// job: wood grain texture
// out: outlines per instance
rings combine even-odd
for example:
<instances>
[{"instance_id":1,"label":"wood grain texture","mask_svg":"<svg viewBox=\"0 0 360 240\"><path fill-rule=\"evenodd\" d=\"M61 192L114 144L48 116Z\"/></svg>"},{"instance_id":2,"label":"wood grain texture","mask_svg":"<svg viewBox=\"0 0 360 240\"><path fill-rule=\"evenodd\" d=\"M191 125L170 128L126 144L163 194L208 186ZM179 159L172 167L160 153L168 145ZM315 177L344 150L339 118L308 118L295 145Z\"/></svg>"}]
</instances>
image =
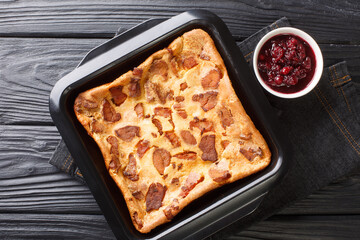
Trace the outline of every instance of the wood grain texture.
<instances>
[{"instance_id":1,"label":"wood grain texture","mask_svg":"<svg viewBox=\"0 0 360 240\"><path fill-rule=\"evenodd\" d=\"M357 239L360 235L360 215L336 215L338 216L330 215L316 216L312 215L304 216L294 216L275 216L256 224L245 230L227 239L230 240L250 240L259 239L276 240L280 239L293 240L301 240L305 239L310 240L316 240L320 239L324 240L345 239Z\"/></svg>"},{"instance_id":2,"label":"wood grain texture","mask_svg":"<svg viewBox=\"0 0 360 240\"><path fill-rule=\"evenodd\" d=\"M66 174L61 172L47 162L48 161L60 138L55 126L24 126L0 125L1 140L0 149L0 213L44 213L57 213L61 214L66 213L73 214L77 213L90 214L102 214L87 187L76 181ZM337 181L305 199L282 211L280 214L284 215L305 214L360 214L359 201L360 203L360 170L349 177Z\"/></svg>"},{"instance_id":3,"label":"wood grain texture","mask_svg":"<svg viewBox=\"0 0 360 240\"><path fill-rule=\"evenodd\" d=\"M157 0L153 1L129 0L113 1L109 0L103 1L76 1L66 0L60 1L20 0L0 5L1 16L0 21L0 36L15 36L84 37L111 37L120 25L124 30L149 18L158 17L170 17L185 11L193 9L206 9L214 12L223 19L237 39L242 39L283 16L291 17L291 23L296 27L300 27L311 34L319 41L324 43L335 42L359 42L360 29L355 27L360 25L360 15L358 11L360 3L356 0L344 1L288 1L284 0L258 1L248 0L234 1L230 0L220 1L201 0L197 1L161 1Z\"/></svg>"},{"instance_id":4,"label":"wood grain texture","mask_svg":"<svg viewBox=\"0 0 360 240\"><path fill-rule=\"evenodd\" d=\"M103 216L99 215L67 214L14 214L8 215L4 214L0 214L0 238L6 237L6 239L103 239L115 239ZM346 216L340 215L318 216L311 215L307 216L278 216L272 217L226 239L228 240L249 239L261 239L276 240L280 239L295 240L312 239L316 240L321 239L357 239L360 234L359 226L360 224L360 216Z\"/></svg>"},{"instance_id":5,"label":"wood grain texture","mask_svg":"<svg viewBox=\"0 0 360 240\"><path fill-rule=\"evenodd\" d=\"M53 124L48 109L48 98L53 85L60 79L75 68L88 51L104 42L104 39L74 39L42 38L38 39L30 38L0 38L0 56L5 56L0 59L0 92L2 99L0 102L0 124ZM319 46L322 48L325 61L325 66L333 64L340 61L347 60L349 71L355 80L360 82L360 45L345 45L323 44Z\"/></svg>"},{"instance_id":6,"label":"wood grain texture","mask_svg":"<svg viewBox=\"0 0 360 240\"><path fill-rule=\"evenodd\" d=\"M0 126L1 139L0 150L0 212L47 212L102 214L88 188L82 184L72 179L67 175L48 163L48 161L59 141L60 137L55 127L51 126Z\"/></svg>"},{"instance_id":7,"label":"wood grain texture","mask_svg":"<svg viewBox=\"0 0 360 240\"><path fill-rule=\"evenodd\" d=\"M116 239L102 215L71 214L0 214L0 239L7 239Z\"/></svg>"}]
</instances>

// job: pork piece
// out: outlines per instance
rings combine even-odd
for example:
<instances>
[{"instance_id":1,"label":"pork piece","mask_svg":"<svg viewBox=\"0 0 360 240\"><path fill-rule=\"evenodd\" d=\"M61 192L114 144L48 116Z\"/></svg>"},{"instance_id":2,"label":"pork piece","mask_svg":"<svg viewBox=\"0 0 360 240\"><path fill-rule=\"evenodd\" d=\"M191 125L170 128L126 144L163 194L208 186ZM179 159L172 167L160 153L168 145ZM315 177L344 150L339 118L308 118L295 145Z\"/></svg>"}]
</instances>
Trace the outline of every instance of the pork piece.
<instances>
[{"instance_id":1,"label":"pork piece","mask_svg":"<svg viewBox=\"0 0 360 240\"><path fill-rule=\"evenodd\" d=\"M120 120L121 118L121 117L120 113L117 113L113 107L111 105L108 100L104 99L103 104L102 115L103 113L104 120L108 122L116 122Z\"/></svg>"},{"instance_id":2,"label":"pork piece","mask_svg":"<svg viewBox=\"0 0 360 240\"><path fill-rule=\"evenodd\" d=\"M163 211L167 219L169 220L173 219L174 216L178 213L179 209L179 202L177 198L173 199L172 203L163 210L165 211Z\"/></svg>"},{"instance_id":3,"label":"pork piece","mask_svg":"<svg viewBox=\"0 0 360 240\"><path fill-rule=\"evenodd\" d=\"M95 120L94 119L91 123L91 131L94 133L101 133L105 130L105 126L101 123Z\"/></svg>"},{"instance_id":4,"label":"pork piece","mask_svg":"<svg viewBox=\"0 0 360 240\"><path fill-rule=\"evenodd\" d=\"M217 104L217 98L218 92L214 91L209 91L207 92L193 95L192 100L196 102L199 102L202 109L206 112L214 108Z\"/></svg>"},{"instance_id":5,"label":"pork piece","mask_svg":"<svg viewBox=\"0 0 360 240\"><path fill-rule=\"evenodd\" d=\"M143 118L144 116L144 110L143 103L137 103L134 108L134 110L136 113L138 118Z\"/></svg>"},{"instance_id":6,"label":"pork piece","mask_svg":"<svg viewBox=\"0 0 360 240\"><path fill-rule=\"evenodd\" d=\"M149 187L146 196L146 211L149 212L152 210L155 210L159 209L162 205L162 201L165 195L167 188L168 187L164 186L160 183L152 183Z\"/></svg>"},{"instance_id":7,"label":"pork piece","mask_svg":"<svg viewBox=\"0 0 360 240\"><path fill-rule=\"evenodd\" d=\"M119 86L117 87L113 87L109 89L109 90L111 94L113 103L117 106L119 106L127 99L127 95L126 94L122 92L123 86Z\"/></svg>"},{"instance_id":8,"label":"pork piece","mask_svg":"<svg viewBox=\"0 0 360 240\"><path fill-rule=\"evenodd\" d=\"M142 158L149 149L150 147L150 142L147 140L140 140L136 145L137 149L137 153L140 159L141 158Z\"/></svg>"},{"instance_id":9,"label":"pork piece","mask_svg":"<svg viewBox=\"0 0 360 240\"><path fill-rule=\"evenodd\" d=\"M218 115L219 117L223 128L226 129L226 127L227 127L234 123L233 117L231 111L228 109L224 107L223 106L220 110L219 108Z\"/></svg>"},{"instance_id":10,"label":"pork piece","mask_svg":"<svg viewBox=\"0 0 360 240\"><path fill-rule=\"evenodd\" d=\"M204 118L200 120L199 118L195 117L194 120L190 121L189 126L192 131L194 127L198 128L201 132L201 136L204 133L212 131L214 131L214 129L213 122Z\"/></svg>"},{"instance_id":11,"label":"pork piece","mask_svg":"<svg viewBox=\"0 0 360 240\"><path fill-rule=\"evenodd\" d=\"M215 68L211 70L210 70L208 74L204 77L202 78L201 82L203 89L207 90L210 89L217 89L219 85L220 81L222 77L222 75L219 69Z\"/></svg>"},{"instance_id":12,"label":"pork piece","mask_svg":"<svg viewBox=\"0 0 360 240\"><path fill-rule=\"evenodd\" d=\"M136 170L136 160L133 154L131 153L129 156L129 160L128 164L123 172L123 175L132 181L138 181L139 177Z\"/></svg>"},{"instance_id":13,"label":"pork piece","mask_svg":"<svg viewBox=\"0 0 360 240\"><path fill-rule=\"evenodd\" d=\"M217 161L218 157L215 146L215 135L205 135L207 136L203 136L200 142L199 147L203 153L201 157L203 161L211 161L213 162Z\"/></svg>"},{"instance_id":14,"label":"pork piece","mask_svg":"<svg viewBox=\"0 0 360 240\"><path fill-rule=\"evenodd\" d=\"M172 110L170 108L164 107L155 107L154 112L155 116L162 116L166 118L172 117L171 116Z\"/></svg>"},{"instance_id":15,"label":"pork piece","mask_svg":"<svg viewBox=\"0 0 360 240\"><path fill-rule=\"evenodd\" d=\"M132 141L135 136L140 137L140 127L136 126L128 126L130 125L123 127L116 130L115 131L116 135L121 139L124 141L128 142Z\"/></svg>"},{"instance_id":16,"label":"pork piece","mask_svg":"<svg viewBox=\"0 0 360 240\"><path fill-rule=\"evenodd\" d=\"M166 132L165 133L165 137L171 142L172 146L176 148L176 147L180 147L181 145L181 143L178 136L176 135L174 131L168 131Z\"/></svg>"},{"instance_id":17,"label":"pork piece","mask_svg":"<svg viewBox=\"0 0 360 240\"><path fill-rule=\"evenodd\" d=\"M192 151L183 151L185 152L178 153L173 156L173 157L178 158L184 160L195 160L197 156L197 153Z\"/></svg>"},{"instance_id":18,"label":"pork piece","mask_svg":"<svg viewBox=\"0 0 360 240\"><path fill-rule=\"evenodd\" d=\"M244 155L244 157L248 159L249 161L253 161L255 157L259 156L262 157L263 155L262 149L259 147L255 149L248 147L249 148L244 148L240 147L240 153Z\"/></svg>"},{"instance_id":19,"label":"pork piece","mask_svg":"<svg viewBox=\"0 0 360 240\"><path fill-rule=\"evenodd\" d=\"M185 182L185 184L181 187L181 191L179 195L180 197L184 198L189 194L191 190L195 188L195 186L204 180L204 177L198 173L194 172L190 172L189 176L188 177Z\"/></svg>"},{"instance_id":20,"label":"pork piece","mask_svg":"<svg viewBox=\"0 0 360 240\"><path fill-rule=\"evenodd\" d=\"M162 129L162 125L160 121L161 120L159 120L155 118L154 119L153 117L152 122L158 130L159 134L162 135L163 133Z\"/></svg>"},{"instance_id":21,"label":"pork piece","mask_svg":"<svg viewBox=\"0 0 360 240\"><path fill-rule=\"evenodd\" d=\"M162 148L156 148L153 153L153 163L158 172L162 175L164 174L164 171L166 167L170 165L170 161L171 157L170 153L166 150Z\"/></svg>"},{"instance_id":22,"label":"pork piece","mask_svg":"<svg viewBox=\"0 0 360 240\"><path fill-rule=\"evenodd\" d=\"M190 145L196 145L197 143L197 142L195 138L191 132L187 130L181 130L180 133L180 135L184 142Z\"/></svg>"},{"instance_id":23,"label":"pork piece","mask_svg":"<svg viewBox=\"0 0 360 240\"><path fill-rule=\"evenodd\" d=\"M228 162L225 161L227 160L221 160L221 161L214 164L210 167L209 171L209 175L213 180L214 181L219 183L223 182L231 177L231 174L229 170Z\"/></svg>"},{"instance_id":24,"label":"pork piece","mask_svg":"<svg viewBox=\"0 0 360 240\"><path fill-rule=\"evenodd\" d=\"M140 79L138 78L131 78L131 81L130 81L128 89L129 89L129 96L135 98L140 96L141 94L140 81Z\"/></svg>"}]
</instances>

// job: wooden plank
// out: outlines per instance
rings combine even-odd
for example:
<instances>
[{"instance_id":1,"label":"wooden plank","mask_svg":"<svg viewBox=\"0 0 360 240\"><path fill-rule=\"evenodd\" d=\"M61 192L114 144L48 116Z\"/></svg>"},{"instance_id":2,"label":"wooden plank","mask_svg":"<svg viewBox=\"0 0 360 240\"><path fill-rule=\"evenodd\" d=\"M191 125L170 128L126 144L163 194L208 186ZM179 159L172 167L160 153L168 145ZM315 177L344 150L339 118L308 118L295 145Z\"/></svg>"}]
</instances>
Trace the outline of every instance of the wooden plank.
<instances>
[{"instance_id":1,"label":"wooden plank","mask_svg":"<svg viewBox=\"0 0 360 240\"><path fill-rule=\"evenodd\" d=\"M124 0L115 2L110 0L102 1L73 1L69 0L57 1L46 1L36 0L28 1L22 0L7 3L0 6L1 17L0 22L0 36L31 36L68 37L111 37L118 27L126 29L147 19L157 17L170 17L191 9L207 9L217 14L223 19L237 39L242 39L283 16L287 16L295 27L301 28L308 32L321 42L359 42L359 29L353 26L360 26L360 18L356 11L360 7L359 2L355 0L327 3L315 1L296 1L290 2L285 0L258 1L251 1L247 0L237 1L226 0L221 2L205 0L180 2L175 0L159 1Z\"/></svg>"},{"instance_id":2,"label":"wooden plank","mask_svg":"<svg viewBox=\"0 0 360 240\"><path fill-rule=\"evenodd\" d=\"M0 214L0 238L5 237L5 239L71 239L115 239L103 216L99 215L70 214L23 214ZM360 224L360 216L338 215L330 215L328 216L276 216L255 224L247 229L237 233L227 238L228 240L249 239L266 239L270 240L285 239L290 240L315 239L357 239L360 234L359 226ZM218 234L207 239L225 239Z\"/></svg>"},{"instance_id":3,"label":"wooden plank","mask_svg":"<svg viewBox=\"0 0 360 240\"><path fill-rule=\"evenodd\" d=\"M102 215L74 214L24 214L0 214L0 238L3 239L76 239L115 239L113 234L106 221Z\"/></svg>"},{"instance_id":4,"label":"wooden plank","mask_svg":"<svg viewBox=\"0 0 360 240\"><path fill-rule=\"evenodd\" d=\"M72 179L67 175L48 163L48 161L52 154L60 139L58 132L54 126L0 126L1 139L0 150L0 212L51 212L74 213L85 213L101 214L100 210L88 188L88 187L77 181Z\"/></svg>"},{"instance_id":5,"label":"wooden plank","mask_svg":"<svg viewBox=\"0 0 360 240\"><path fill-rule=\"evenodd\" d=\"M52 124L48 109L48 98L53 85L63 76L73 70L89 50L105 41L102 39L62 39L48 38L44 39L24 38L0 38L0 56L4 56L0 60L0 93L2 97L2 101L0 101L0 124ZM360 81L360 45L345 45L323 44L321 46L324 56L326 66L344 60L348 61L348 66L352 76Z\"/></svg>"},{"instance_id":6,"label":"wooden plank","mask_svg":"<svg viewBox=\"0 0 360 240\"><path fill-rule=\"evenodd\" d=\"M0 212L15 213L76 213L101 214L99 209L88 188L50 165L48 161L58 142L59 136L54 126L22 126L0 125L0 134L1 138L0 151ZM282 211L281 215L306 214L360 214L359 201L360 203L360 170L348 178L342 179L328 186L307 198Z\"/></svg>"},{"instance_id":7,"label":"wooden plank","mask_svg":"<svg viewBox=\"0 0 360 240\"><path fill-rule=\"evenodd\" d=\"M335 215L313 216L314 215L306 216L298 216L275 216L253 225L247 229L232 236L226 239L230 240L259 239L276 240L280 239L295 240L304 240L302 239L314 240L323 239L321 240L346 239L358 239L360 235L360 215Z\"/></svg>"},{"instance_id":8,"label":"wooden plank","mask_svg":"<svg viewBox=\"0 0 360 240\"><path fill-rule=\"evenodd\" d=\"M286 208L277 214L286 215L327 214L339 214L339 209L341 209L341 214L360 214L360 170L359 170L349 176L345 176L337 180L325 187L304 199L296 202L292 205Z\"/></svg>"}]
</instances>

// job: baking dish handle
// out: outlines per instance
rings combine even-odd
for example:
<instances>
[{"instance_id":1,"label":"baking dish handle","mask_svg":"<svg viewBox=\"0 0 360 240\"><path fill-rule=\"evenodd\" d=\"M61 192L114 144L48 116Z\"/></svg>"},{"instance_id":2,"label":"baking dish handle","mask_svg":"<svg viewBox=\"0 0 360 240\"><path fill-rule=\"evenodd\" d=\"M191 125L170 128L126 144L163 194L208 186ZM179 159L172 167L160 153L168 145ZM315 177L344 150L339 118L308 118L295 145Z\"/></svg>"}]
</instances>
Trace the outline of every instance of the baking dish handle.
<instances>
[{"instance_id":1,"label":"baking dish handle","mask_svg":"<svg viewBox=\"0 0 360 240\"><path fill-rule=\"evenodd\" d=\"M114 47L119 45L131 38L139 33L139 31L144 31L168 19L169 18L152 18L137 25L133 27L126 31L119 34L116 34L116 36L97 47L88 52L78 65L77 68L84 64L85 63L93 59L99 55L104 53L104 52L108 51Z\"/></svg>"}]
</instances>

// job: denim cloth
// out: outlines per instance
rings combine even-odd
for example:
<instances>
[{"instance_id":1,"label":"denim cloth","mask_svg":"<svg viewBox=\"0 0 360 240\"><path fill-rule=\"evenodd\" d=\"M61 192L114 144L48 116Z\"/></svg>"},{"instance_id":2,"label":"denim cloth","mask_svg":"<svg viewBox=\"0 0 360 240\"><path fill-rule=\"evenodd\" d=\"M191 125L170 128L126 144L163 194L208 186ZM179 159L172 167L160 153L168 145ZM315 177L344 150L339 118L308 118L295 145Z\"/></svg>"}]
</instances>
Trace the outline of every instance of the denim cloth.
<instances>
[{"instance_id":1,"label":"denim cloth","mask_svg":"<svg viewBox=\"0 0 360 240\"><path fill-rule=\"evenodd\" d=\"M281 126L287 131L292 147L292 162L286 175L281 182L271 190L257 210L250 215L237 221L224 229L213 235L211 239L223 239L256 222L268 217L297 200L303 198L334 180L360 167L360 84L353 82L346 66L346 62L341 62L332 66L324 68L322 77L316 88L308 94L298 99L281 99L265 93L274 109L278 115ZM51 163L80 181L85 182L73 159L69 153L63 141L61 141L50 161ZM282 18L261 30L237 45L247 61L251 66L254 48L262 36L273 29L290 25L286 18Z\"/></svg>"}]
</instances>

